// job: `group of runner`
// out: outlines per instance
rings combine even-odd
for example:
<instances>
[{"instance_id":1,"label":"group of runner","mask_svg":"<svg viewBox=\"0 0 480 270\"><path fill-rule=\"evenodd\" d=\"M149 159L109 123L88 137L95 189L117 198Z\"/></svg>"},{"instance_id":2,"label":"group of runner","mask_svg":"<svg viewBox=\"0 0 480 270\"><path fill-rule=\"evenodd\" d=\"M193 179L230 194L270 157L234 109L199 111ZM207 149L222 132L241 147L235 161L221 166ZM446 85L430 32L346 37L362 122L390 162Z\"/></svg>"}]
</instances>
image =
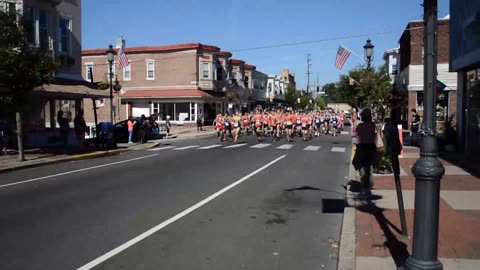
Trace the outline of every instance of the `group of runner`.
<instances>
[{"instance_id":1,"label":"group of runner","mask_svg":"<svg viewBox=\"0 0 480 270\"><path fill-rule=\"evenodd\" d=\"M257 109L253 112L242 115L238 112L233 115L226 115L218 114L213 124L220 140L224 141L229 137L236 143L241 132L245 132L248 136L252 131L260 142L262 136L271 136L274 141L278 140L284 135L288 143L295 136L301 137L304 141L309 140L322 134L326 135L330 133L334 136L342 129L345 119L345 113L332 112L327 110L323 111L295 111L290 109L273 111L261 111Z\"/></svg>"}]
</instances>

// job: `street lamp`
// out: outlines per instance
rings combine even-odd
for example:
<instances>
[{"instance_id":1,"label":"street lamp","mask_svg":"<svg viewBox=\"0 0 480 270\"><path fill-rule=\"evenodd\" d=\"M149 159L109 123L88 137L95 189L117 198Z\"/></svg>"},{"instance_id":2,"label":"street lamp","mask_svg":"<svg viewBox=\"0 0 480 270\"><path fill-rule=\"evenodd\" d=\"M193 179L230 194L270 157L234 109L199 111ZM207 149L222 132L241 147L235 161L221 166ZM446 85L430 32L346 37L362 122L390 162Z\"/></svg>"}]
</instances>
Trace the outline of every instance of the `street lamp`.
<instances>
[{"instance_id":1,"label":"street lamp","mask_svg":"<svg viewBox=\"0 0 480 270\"><path fill-rule=\"evenodd\" d=\"M437 20L438 4L437 0L424 0L424 48L425 52L424 69L424 119L421 133L422 137L422 141L420 149L420 157L415 163L412 168L412 172L415 177L415 193L414 224L412 254L407 260L404 267L409 270L443 270L442 264L438 259L439 204L440 198L440 185L441 179L445 172L445 169L438 158L438 153L436 133L436 119L435 114L436 100L437 68L437 38L436 34L438 29Z\"/></svg>"},{"instance_id":2,"label":"street lamp","mask_svg":"<svg viewBox=\"0 0 480 270\"><path fill-rule=\"evenodd\" d=\"M363 47L364 49L364 53L365 59L367 63L367 67L370 68L371 64L371 62L373 59L373 53L374 45L372 44L370 39L368 39Z\"/></svg>"},{"instance_id":3,"label":"street lamp","mask_svg":"<svg viewBox=\"0 0 480 270\"><path fill-rule=\"evenodd\" d=\"M110 122L113 124L113 82L112 84L113 76L113 67L114 57L116 53L114 49L113 50L113 45L110 44L108 50L106 51L108 64L109 64L109 72L110 92Z\"/></svg>"}]
</instances>

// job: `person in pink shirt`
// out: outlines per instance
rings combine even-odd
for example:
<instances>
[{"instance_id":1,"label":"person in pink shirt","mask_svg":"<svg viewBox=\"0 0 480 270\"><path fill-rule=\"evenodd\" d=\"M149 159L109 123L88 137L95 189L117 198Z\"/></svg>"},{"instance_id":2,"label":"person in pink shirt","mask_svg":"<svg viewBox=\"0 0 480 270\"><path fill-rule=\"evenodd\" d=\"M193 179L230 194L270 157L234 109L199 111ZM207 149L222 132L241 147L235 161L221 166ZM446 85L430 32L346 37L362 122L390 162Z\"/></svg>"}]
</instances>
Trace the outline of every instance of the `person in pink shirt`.
<instances>
[{"instance_id":1,"label":"person in pink shirt","mask_svg":"<svg viewBox=\"0 0 480 270\"><path fill-rule=\"evenodd\" d=\"M133 129L134 123L130 117L127 122L128 134L129 134L128 137L128 143L133 143L132 140Z\"/></svg>"}]
</instances>

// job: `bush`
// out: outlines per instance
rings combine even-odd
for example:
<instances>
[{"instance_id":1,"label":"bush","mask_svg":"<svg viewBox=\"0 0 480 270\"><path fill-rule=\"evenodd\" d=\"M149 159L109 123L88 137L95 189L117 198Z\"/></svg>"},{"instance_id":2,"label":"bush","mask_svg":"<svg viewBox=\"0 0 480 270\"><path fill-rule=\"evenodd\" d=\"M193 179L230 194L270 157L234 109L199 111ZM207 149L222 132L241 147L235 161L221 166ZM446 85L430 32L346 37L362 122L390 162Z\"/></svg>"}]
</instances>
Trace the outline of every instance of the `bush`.
<instances>
[{"instance_id":1,"label":"bush","mask_svg":"<svg viewBox=\"0 0 480 270\"><path fill-rule=\"evenodd\" d=\"M384 174L388 174L393 172L392 167L392 163L388 154L387 153L387 147L386 140L384 137L383 140L384 147L380 149L379 150L378 148L380 157L378 162L377 163L374 167L374 173Z\"/></svg>"}]
</instances>

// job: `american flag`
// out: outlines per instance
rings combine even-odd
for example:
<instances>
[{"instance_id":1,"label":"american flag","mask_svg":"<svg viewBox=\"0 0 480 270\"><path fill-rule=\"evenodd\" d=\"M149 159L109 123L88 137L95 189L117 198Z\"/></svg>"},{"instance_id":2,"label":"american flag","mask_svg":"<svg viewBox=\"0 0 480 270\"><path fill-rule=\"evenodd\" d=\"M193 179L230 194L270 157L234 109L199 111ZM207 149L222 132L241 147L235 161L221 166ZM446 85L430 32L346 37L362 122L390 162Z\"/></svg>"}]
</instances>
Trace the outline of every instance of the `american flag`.
<instances>
[{"instance_id":1,"label":"american flag","mask_svg":"<svg viewBox=\"0 0 480 270\"><path fill-rule=\"evenodd\" d=\"M346 61L351 53L349 50L340 45L337 52L336 56L335 67L338 69L342 69Z\"/></svg>"},{"instance_id":2,"label":"american flag","mask_svg":"<svg viewBox=\"0 0 480 270\"><path fill-rule=\"evenodd\" d=\"M122 70L129 65L129 63L123 47L121 47L118 53L117 69Z\"/></svg>"}]
</instances>

